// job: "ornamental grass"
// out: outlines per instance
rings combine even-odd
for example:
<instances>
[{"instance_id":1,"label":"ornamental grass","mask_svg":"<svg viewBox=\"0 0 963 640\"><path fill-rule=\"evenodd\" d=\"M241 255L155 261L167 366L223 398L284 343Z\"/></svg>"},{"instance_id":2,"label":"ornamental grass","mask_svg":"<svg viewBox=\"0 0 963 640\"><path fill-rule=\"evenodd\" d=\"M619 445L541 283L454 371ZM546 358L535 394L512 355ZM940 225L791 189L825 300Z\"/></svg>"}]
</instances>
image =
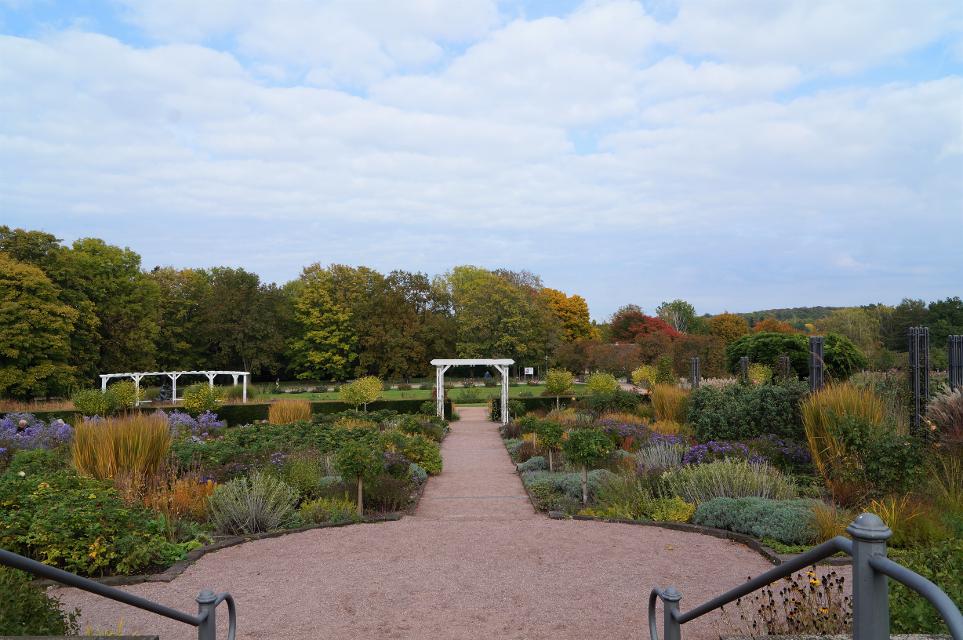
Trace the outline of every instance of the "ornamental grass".
<instances>
[{"instance_id":1,"label":"ornamental grass","mask_svg":"<svg viewBox=\"0 0 963 640\"><path fill-rule=\"evenodd\" d=\"M77 425L71 450L73 464L79 474L103 480L113 480L125 477L141 482L156 475L162 467L171 445L171 436L166 418L161 415L134 414L121 417L112 417L94 421L85 421Z\"/></svg>"},{"instance_id":2,"label":"ornamental grass","mask_svg":"<svg viewBox=\"0 0 963 640\"><path fill-rule=\"evenodd\" d=\"M785 499L797 497L797 490L791 479L767 463L757 463L734 459L726 459L705 464L684 466L667 472L661 477L662 493L665 497L679 496L688 502L698 504L720 497L758 497L774 499Z\"/></svg>"},{"instance_id":3,"label":"ornamental grass","mask_svg":"<svg viewBox=\"0 0 963 640\"><path fill-rule=\"evenodd\" d=\"M271 424L288 424L301 421L309 421L311 418L311 405L309 401L300 399L281 399L275 401L270 405L268 415L268 422Z\"/></svg>"},{"instance_id":4,"label":"ornamental grass","mask_svg":"<svg viewBox=\"0 0 963 640\"><path fill-rule=\"evenodd\" d=\"M836 498L848 503L863 490L853 482L847 480L837 467L848 463L856 452L850 452L845 444L842 431L849 421L855 420L867 425L874 430L882 430L887 424L888 414L886 402L871 390L844 383L829 386L803 400L801 411L804 430L814 465Z\"/></svg>"},{"instance_id":5,"label":"ornamental grass","mask_svg":"<svg viewBox=\"0 0 963 640\"><path fill-rule=\"evenodd\" d=\"M657 384L652 388L651 399L657 421L668 421L680 423L685 422L688 405L688 391L676 386L667 384Z\"/></svg>"}]
</instances>

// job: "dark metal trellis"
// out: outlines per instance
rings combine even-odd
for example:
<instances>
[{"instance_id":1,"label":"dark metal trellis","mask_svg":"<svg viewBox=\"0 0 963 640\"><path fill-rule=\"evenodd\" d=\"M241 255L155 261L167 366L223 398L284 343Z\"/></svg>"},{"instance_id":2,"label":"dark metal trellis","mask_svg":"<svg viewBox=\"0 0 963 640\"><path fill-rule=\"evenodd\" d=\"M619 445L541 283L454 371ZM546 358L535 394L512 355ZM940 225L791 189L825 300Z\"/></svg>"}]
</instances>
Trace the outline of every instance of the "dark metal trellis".
<instances>
[{"instance_id":1,"label":"dark metal trellis","mask_svg":"<svg viewBox=\"0 0 963 640\"><path fill-rule=\"evenodd\" d=\"M700 386L701 378L701 368L700 359L697 355L691 358L690 365L690 376L692 389L696 389Z\"/></svg>"},{"instance_id":2,"label":"dark metal trellis","mask_svg":"<svg viewBox=\"0 0 963 640\"><path fill-rule=\"evenodd\" d=\"M948 369L949 378L949 383L951 390L963 390L963 335L952 335L948 337L949 365Z\"/></svg>"},{"instance_id":3,"label":"dark metal trellis","mask_svg":"<svg viewBox=\"0 0 963 640\"><path fill-rule=\"evenodd\" d=\"M790 378L791 374L791 363L788 355L781 355L778 357L777 364L778 374L781 378L786 379Z\"/></svg>"},{"instance_id":4,"label":"dark metal trellis","mask_svg":"<svg viewBox=\"0 0 963 640\"><path fill-rule=\"evenodd\" d=\"M823 388L825 384L824 342L823 336L811 336L809 339L809 375L810 389L813 393Z\"/></svg>"},{"instance_id":5,"label":"dark metal trellis","mask_svg":"<svg viewBox=\"0 0 963 640\"><path fill-rule=\"evenodd\" d=\"M913 414L912 419L913 427L917 430L921 428L922 417L929 395L929 329L925 327L909 327L908 332L908 341L910 381L913 399Z\"/></svg>"}]
</instances>

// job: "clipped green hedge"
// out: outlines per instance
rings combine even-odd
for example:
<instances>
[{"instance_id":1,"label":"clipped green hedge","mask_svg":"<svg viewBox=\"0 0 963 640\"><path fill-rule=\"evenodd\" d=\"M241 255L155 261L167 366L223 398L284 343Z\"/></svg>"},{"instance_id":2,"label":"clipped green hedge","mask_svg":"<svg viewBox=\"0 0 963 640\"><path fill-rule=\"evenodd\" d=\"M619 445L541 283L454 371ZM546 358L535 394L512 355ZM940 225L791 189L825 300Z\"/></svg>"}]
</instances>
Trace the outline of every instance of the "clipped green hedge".
<instances>
[{"instance_id":1,"label":"clipped green hedge","mask_svg":"<svg viewBox=\"0 0 963 640\"><path fill-rule=\"evenodd\" d=\"M218 407L215 412L220 418L226 420L229 426L248 424L268 418L269 403L249 403L245 404L228 404ZM368 412L387 409L410 414L418 413L425 400L413 399L403 400L381 400L368 404ZM313 414L333 414L355 409L355 407L339 401L320 401L310 403ZM69 422L78 416L79 412L72 410L62 410L58 411L43 411L31 412L37 417L46 421L59 418ZM162 407L141 406L138 411L151 413ZM451 400L446 400L445 415L451 415ZM169 406L163 410L172 410Z\"/></svg>"}]
</instances>

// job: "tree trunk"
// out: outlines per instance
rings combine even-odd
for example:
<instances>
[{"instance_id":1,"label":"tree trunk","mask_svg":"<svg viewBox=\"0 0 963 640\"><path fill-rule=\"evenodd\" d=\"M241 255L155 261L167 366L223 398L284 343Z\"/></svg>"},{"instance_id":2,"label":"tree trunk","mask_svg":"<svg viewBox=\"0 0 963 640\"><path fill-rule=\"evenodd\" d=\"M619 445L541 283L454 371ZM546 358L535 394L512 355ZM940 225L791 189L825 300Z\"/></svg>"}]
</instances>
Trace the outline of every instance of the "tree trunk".
<instances>
[{"instance_id":1,"label":"tree trunk","mask_svg":"<svg viewBox=\"0 0 963 640\"><path fill-rule=\"evenodd\" d=\"M583 506L587 506L588 497L587 488L587 468L584 464L582 467L581 481L582 489L582 496Z\"/></svg>"},{"instance_id":2,"label":"tree trunk","mask_svg":"<svg viewBox=\"0 0 963 640\"><path fill-rule=\"evenodd\" d=\"M357 499L358 515L363 517L363 480L359 475L357 483Z\"/></svg>"},{"instance_id":3,"label":"tree trunk","mask_svg":"<svg viewBox=\"0 0 963 640\"><path fill-rule=\"evenodd\" d=\"M560 396L556 396L556 410L559 410L560 408Z\"/></svg>"},{"instance_id":4,"label":"tree trunk","mask_svg":"<svg viewBox=\"0 0 963 640\"><path fill-rule=\"evenodd\" d=\"M554 471L553 466L553 451L551 447L548 450L550 471Z\"/></svg>"}]
</instances>

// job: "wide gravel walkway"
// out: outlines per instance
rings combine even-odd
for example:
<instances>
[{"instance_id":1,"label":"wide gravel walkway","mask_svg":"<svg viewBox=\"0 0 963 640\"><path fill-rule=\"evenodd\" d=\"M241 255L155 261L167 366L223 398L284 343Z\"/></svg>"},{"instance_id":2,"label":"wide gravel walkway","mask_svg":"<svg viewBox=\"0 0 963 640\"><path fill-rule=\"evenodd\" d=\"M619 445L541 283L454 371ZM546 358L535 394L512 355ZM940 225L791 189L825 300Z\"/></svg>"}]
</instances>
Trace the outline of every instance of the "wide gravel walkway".
<instances>
[{"instance_id":1,"label":"wide gravel walkway","mask_svg":"<svg viewBox=\"0 0 963 640\"><path fill-rule=\"evenodd\" d=\"M444 473L430 480L416 514L395 522L316 530L248 543L207 555L171 583L147 583L126 589L184 611L196 610L195 597L202 588L231 591L238 603L240 639L502 638L648 638L645 606L653 585L675 585L684 595L682 606L694 606L771 566L760 556L741 545L711 537L656 528L596 522L551 520L533 511L497 433L497 425L487 421L483 409L466 408L443 445ZM83 626L96 632L115 628L122 620L125 633L159 634L166 639L197 638L193 628L74 590L59 590L65 604L83 608ZM685 638L718 638L717 618L704 618L685 626Z\"/></svg>"}]
</instances>

